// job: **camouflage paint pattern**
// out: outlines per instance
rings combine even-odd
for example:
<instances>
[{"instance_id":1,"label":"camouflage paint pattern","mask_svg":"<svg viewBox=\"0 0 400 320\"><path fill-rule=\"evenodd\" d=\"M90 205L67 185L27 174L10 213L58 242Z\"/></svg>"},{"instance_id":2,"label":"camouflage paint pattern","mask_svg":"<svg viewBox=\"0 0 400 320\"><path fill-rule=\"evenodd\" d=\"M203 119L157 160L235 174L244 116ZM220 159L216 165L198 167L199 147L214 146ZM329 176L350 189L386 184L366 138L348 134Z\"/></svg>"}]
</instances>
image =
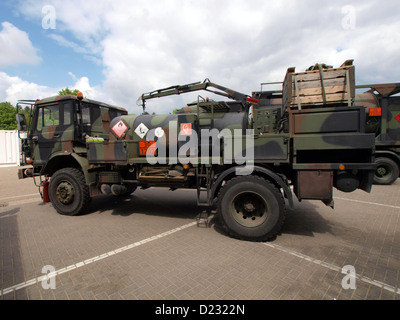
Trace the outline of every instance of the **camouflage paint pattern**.
<instances>
[{"instance_id":1,"label":"camouflage paint pattern","mask_svg":"<svg viewBox=\"0 0 400 320\"><path fill-rule=\"evenodd\" d=\"M376 143L377 149L382 150L389 149L393 152L393 148L399 148L394 151L400 155L400 97L393 95L400 93L400 83L390 83L388 84L367 85L359 86L357 88L371 88L367 91L356 95L354 105L359 106L364 106L367 110L366 131L375 134L376 138Z\"/></svg>"},{"instance_id":2,"label":"camouflage paint pattern","mask_svg":"<svg viewBox=\"0 0 400 320\"><path fill-rule=\"evenodd\" d=\"M246 129L254 129L254 164L273 166L275 171L296 179L295 170L319 171L317 170L336 171L344 166L348 169L362 169L368 176L374 168L373 152L374 148L374 140L372 135L365 133L365 110L361 107L338 107L312 108L300 111L294 109L282 114L281 95L278 91L269 96L259 92L253 95L261 98L259 103L252 106L252 116L248 112L251 106L240 102L217 102L213 101L196 103L191 104L183 108L173 115L129 115L116 118L111 122L110 128L122 120L128 128L122 137L118 137L111 131L108 141L100 143L89 143L89 162L94 163L100 163L104 162L133 165L138 164L147 165L146 157L139 154L139 142L147 139L145 134L142 138L135 131L142 123L148 130L161 128L166 138L166 148L178 148L185 142L173 140L169 142L170 132L170 122L176 122L174 137L178 136L181 124L189 123L192 129L200 133L202 129L216 129L220 132L226 128L233 133L235 129L241 129L243 136ZM221 164L226 164L224 160L221 145ZM243 154L248 151L243 143ZM281 124L285 121L290 124L286 127ZM198 151L201 157L201 146Z\"/></svg>"},{"instance_id":3,"label":"camouflage paint pattern","mask_svg":"<svg viewBox=\"0 0 400 320\"><path fill-rule=\"evenodd\" d=\"M88 156L90 161L94 163L106 162L114 160L131 164L140 163L147 163L145 156L139 154L139 141L144 141L147 137L140 137L135 131L142 123L148 130L157 129L162 130L165 140L165 147L168 152L171 148L174 150L178 150L189 140L189 136L185 141L178 141L178 137L181 131L181 125L186 124L190 124L192 130L198 134L198 138L201 138L201 130L207 130L216 129L220 131L227 129L233 133L236 128L242 131L248 127L248 121L246 109L242 104L234 103L234 105L222 103L225 107L224 112L210 112L209 104L205 103L197 111L197 107L186 107L182 111L172 115L130 115L118 117L113 120L110 125L111 128L116 125L119 121L123 121L127 128L126 132L120 138L111 130L109 134L109 139L103 143L92 143L88 144L89 152ZM173 127L176 130L171 134L171 123L175 123ZM229 112L229 106L233 107L236 112ZM120 151L125 148L128 151L124 154ZM166 163L170 162L167 159Z\"/></svg>"},{"instance_id":4,"label":"camouflage paint pattern","mask_svg":"<svg viewBox=\"0 0 400 320\"><path fill-rule=\"evenodd\" d=\"M58 126L45 127L38 133L40 141L38 145L33 147L36 163L46 166L52 159L62 155L74 156L91 175L86 181L100 184L100 177L119 173L112 179L134 181L145 186L197 187L195 168L201 168L203 163L193 163L189 168L182 171L182 176L169 174L179 163L175 158L178 152L190 139L190 133L181 141L177 139L182 130L188 128L197 134L197 142L201 143L201 130L223 132L228 132L241 140L242 151L234 150L231 159L252 152L254 165L266 168L289 180L296 185L295 191L299 198L305 194L310 198L318 197L307 184L314 183L305 178L324 171L323 179L334 177L341 172L351 172L358 169L357 174L361 182L359 187L369 192L370 186L369 181L374 169L374 135L365 133L365 107L334 106L306 108L302 110L282 110L282 91L252 93L254 98L260 99L258 103L248 103L242 99L247 96L227 90L229 96L235 96L239 99L233 102L215 101L202 101L190 104L172 115L128 115L125 109L114 107L83 98L80 103L82 107L88 106L91 111L90 123L83 125L83 131L86 135L86 139L79 139L79 127L72 125L63 127L64 132L57 132ZM226 162L223 140L213 140L209 139L207 147L209 152L219 144L218 165L207 165L212 167L212 175L217 175L230 167L235 166L234 162ZM158 142L159 150L166 149L165 159L155 166L149 163L143 150L149 147L147 140ZM36 102L37 107L55 104L78 100L73 95L40 100ZM253 129L254 149L250 151L246 143L246 132ZM176 91L178 95L183 86L168 88L155 92L161 96ZM202 144L197 144L195 151L197 156L202 157ZM329 185L324 193L323 200L329 202L330 198L326 196L331 190ZM199 181L203 186L214 181L204 179ZM204 87L204 84L195 84L190 90ZM113 117L110 110L119 111L119 116ZM134 174L128 174L128 168L133 169ZM102 171L107 164L109 171ZM309 174L299 174L299 172L309 172Z\"/></svg>"},{"instance_id":5,"label":"camouflage paint pattern","mask_svg":"<svg viewBox=\"0 0 400 320\"><path fill-rule=\"evenodd\" d=\"M74 123L79 116L76 111L76 107L78 103L85 106L89 105L95 108L91 115L91 125L88 133L100 136L109 133L110 111L114 115L128 113L125 109L88 99L79 99L73 95L66 95L47 98L35 102L35 113L32 130L30 134L29 143L32 155L33 164L41 174L52 174L47 169L51 163L55 159L72 155L74 159L82 165L88 164L86 156L87 151L84 140L78 138L79 133ZM46 115L40 114L43 118L39 120L38 115L43 108L58 110L57 116L57 120L46 126Z\"/></svg>"},{"instance_id":6,"label":"camouflage paint pattern","mask_svg":"<svg viewBox=\"0 0 400 320\"><path fill-rule=\"evenodd\" d=\"M56 103L60 101L67 100L80 101L93 104L95 105L102 106L108 108L114 109L126 114L127 110L124 108L118 106L112 105L94 100L85 98L81 99L74 95L58 95L60 96L56 96L45 98L40 100L36 100L35 104L37 105L41 105L53 103Z\"/></svg>"}]
</instances>

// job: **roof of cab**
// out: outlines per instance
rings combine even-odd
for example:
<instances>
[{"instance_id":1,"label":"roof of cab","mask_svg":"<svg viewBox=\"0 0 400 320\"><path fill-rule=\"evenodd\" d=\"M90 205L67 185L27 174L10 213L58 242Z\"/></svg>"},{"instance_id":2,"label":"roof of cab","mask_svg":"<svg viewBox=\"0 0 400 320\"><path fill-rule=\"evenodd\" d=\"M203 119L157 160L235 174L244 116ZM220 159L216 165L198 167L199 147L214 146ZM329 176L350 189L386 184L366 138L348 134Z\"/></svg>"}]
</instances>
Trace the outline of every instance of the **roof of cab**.
<instances>
[{"instance_id":1,"label":"roof of cab","mask_svg":"<svg viewBox=\"0 0 400 320\"><path fill-rule=\"evenodd\" d=\"M35 101L35 104L38 105L52 103L65 100L79 100L77 96L73 95L58 95L60 96L55 96L42 99L39 100L39 99ZM110 108L116 109L123 112L127 114L127 110L124 108L112 105L102 102L97 101L90 99L84 98L80 100L82 101Z\"/></svg>"}]
</instances>

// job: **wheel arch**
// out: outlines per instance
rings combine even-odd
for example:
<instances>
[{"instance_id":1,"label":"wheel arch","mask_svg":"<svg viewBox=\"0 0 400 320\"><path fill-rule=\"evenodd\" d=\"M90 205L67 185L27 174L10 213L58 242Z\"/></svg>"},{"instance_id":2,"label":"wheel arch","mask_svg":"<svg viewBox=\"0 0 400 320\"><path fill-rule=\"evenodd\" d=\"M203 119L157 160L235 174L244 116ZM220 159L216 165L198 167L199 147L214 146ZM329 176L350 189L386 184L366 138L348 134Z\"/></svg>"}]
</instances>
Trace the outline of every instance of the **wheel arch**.
<instances>
[{"instance_id":1,"label":"wheel arch","mask_svg":"<svg viewBox=\"0 0 400 320\"><path fill-rule=\"evenodd\" d=\"M74 153L70 153L66 154L62 153L63 154L57 154L52 157L47 163L45 167L43 168L42 173L44 175L51 176L57 171L61 169L69 167L78 169L82 171L85 177L86 183L89 185L94 179L93 175L89 173L88 168L89 170L89 164L87 158L78 155Z\"/></svg>"},{"instance_id":2,"label":"wheel arch","mask_svg":"<svg viewBox=\"0 0 400 320\"><path fill-rule=\"evenodd\" d=\"M293 196L292 192L289 187L280 176L271 170L267 168L260 166L254 166L253 171L251 175L254 175L262 177L274 184L277 187L283 189L285 197L286 197L289 203L289 207L293 208L294 204L293 203ZM237 176L236 171L239 168L244 168L242 167L231 167L220 174L217 179L213 184L211 191L210 199L211 203L218 193L222 186L223 181L229 180Z\"/></svg>"}]
</instances>

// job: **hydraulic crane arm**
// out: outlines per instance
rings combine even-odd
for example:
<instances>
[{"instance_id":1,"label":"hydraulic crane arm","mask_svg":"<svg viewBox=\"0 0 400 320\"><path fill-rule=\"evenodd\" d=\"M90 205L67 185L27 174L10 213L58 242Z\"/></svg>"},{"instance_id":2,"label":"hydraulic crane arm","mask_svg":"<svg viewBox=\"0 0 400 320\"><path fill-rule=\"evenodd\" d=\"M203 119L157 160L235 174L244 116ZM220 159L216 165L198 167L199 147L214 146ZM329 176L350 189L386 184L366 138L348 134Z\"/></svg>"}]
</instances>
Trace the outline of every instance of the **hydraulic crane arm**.
<instances>
[{"instance_id":1,"label":"hydraulic crane arm","mask_svg":"<svg viewBox=\"0 0 400 320\"><path fill-rule=\"evenodd\" d=\"M400 93L400 83L389 83L385 84L378 84L362 85L358 85L357 84L356 89L365 88L370 88L376 90L380 95L385 96L389 96Z\"/></svg>"},{"instance_id":2,"label":"hydraulic crane arm","mask_svg":"<svg viewBox=\"0 0 400 320\"><path fill-rule=\"evenodd\" d=\"M256 103L259 102L251 98L247 95L233 90L211 82L208 78L201 82L197 82L184 85L179 85L157 90L147 93L142 94L138 99L137 104L142 106L144 111L146 100L172 95L178 95L182 93L185 93L202 90L206 91L226 97L233 100L244 102ZM210 90L209 87L212 87L219 90Z\"/></svg>"}]
</instances>

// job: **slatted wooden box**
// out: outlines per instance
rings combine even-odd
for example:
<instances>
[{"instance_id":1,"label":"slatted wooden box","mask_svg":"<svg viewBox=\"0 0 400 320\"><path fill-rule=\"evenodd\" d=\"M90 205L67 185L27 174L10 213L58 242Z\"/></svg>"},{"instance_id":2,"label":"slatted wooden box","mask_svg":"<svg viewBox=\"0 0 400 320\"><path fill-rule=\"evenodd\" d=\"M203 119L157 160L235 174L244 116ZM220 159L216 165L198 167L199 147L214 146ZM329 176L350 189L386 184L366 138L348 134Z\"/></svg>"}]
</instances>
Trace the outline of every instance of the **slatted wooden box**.
<instances>
[{"instance_id":1,"label":"slatted wooden box","mask_svg":"<svg viewBox=\"0 0 400 320\"><path fill-rule=\"evenodd\" d=\"M353 64L353 60L347 60L338 68L327 67L318 63L307 71L299 73L295 73L295 68L288 68L283 84L283 111L298 110L316 107L351 106L355 95L355 69Z\"/></svg>"}]
</instances>

